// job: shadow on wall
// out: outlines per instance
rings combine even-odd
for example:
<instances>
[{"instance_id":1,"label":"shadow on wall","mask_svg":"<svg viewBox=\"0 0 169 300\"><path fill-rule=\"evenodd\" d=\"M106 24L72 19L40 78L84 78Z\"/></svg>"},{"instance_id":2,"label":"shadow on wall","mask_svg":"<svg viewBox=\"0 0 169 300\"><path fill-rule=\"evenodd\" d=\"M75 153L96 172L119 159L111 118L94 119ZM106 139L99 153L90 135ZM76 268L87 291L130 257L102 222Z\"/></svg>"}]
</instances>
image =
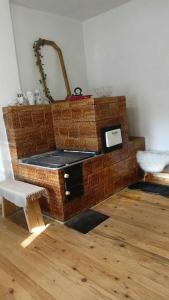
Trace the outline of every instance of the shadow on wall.
<instances>
[{"instance_id":1,"label":"shadow on wall","mask_svg":"<svg viewBox=\"0 0 169 300\"><path fill-rule=\"evenodd\" d=\"M136 114L137 110L136 107L127 107L127 111L129 126L129 132L131 136L137 136L138 134L138 122L136 122L137 119Z\"/></svg>"},{"instance_id":2,"label":"shadow on wall","mask_svg":"<svg viewBox=\"0 0 169 300\"><path fill-rule=\"evenodd\" d=\"M7 137L6 134L5 125L4 123L2 110L0 107L0 180L3 180L10 177L13 177L13 173L11 161L10 154L9 150Z\"/></svg>"},{"instance_id":3,"label":"shadow on wall","mask_svg":"<svg viewBox=\"0 0 169 300\"><path fill-rule=\"evenodd\" d=\"M146 105L142 104L141 97L142 99L141 95L140 97L129 94L131 93L126 93L127 95L127 111L129 126L129 134L132 136L141 136L145 137L146 145L147 147L147 138L150 134L150 125L148 121L149 119L147 115L149 111L145 110ZM141 106L140 104L141 102ZM146 131L146 135L145 133Z\"/></svg>"}]
</instances>

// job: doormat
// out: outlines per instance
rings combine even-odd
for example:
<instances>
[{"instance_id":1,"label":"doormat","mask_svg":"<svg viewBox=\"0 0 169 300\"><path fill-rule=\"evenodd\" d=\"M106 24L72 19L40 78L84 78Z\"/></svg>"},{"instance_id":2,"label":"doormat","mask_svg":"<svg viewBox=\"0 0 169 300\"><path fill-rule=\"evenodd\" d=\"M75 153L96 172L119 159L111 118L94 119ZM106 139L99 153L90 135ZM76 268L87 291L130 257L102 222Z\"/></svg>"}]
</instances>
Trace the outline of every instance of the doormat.
<instances>
[{"instance_id":1,"label":"doormat","mask_svg":"<svg viewBox=\"0 0 169 300\"><path fill-rule=\"evenodd\" d=\"M146 182L140 182L133 184L128 187L129 189L136 190L140 190L145 192L148 193L159 195L166 197L169 197L169 186L158 184Z\"/></svg>"},{"instance_id":2,"label":"doormat","mask_svg":"<svg viewBox=\"0 0 169 300\"><path fill-rule=\"evenodd\" d=\"M90 231L103 222L110 217L106 215L96 211L90 209L72 218L65 223L66 226L73 229L78 231L84 234L88 233Z\"/></svg>"}]
</instances>

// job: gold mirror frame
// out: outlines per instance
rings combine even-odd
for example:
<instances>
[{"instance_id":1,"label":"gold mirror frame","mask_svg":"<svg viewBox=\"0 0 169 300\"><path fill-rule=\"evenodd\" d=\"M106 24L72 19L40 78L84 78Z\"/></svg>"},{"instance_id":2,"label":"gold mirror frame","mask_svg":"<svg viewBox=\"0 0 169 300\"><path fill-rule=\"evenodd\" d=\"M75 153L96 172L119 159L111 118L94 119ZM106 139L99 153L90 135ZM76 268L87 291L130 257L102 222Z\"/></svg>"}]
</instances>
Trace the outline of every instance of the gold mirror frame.
<instances>
[{"instance_id":1,"label":"gold mirror frame","mask_svg":"<svg viewBox=\"0 0 169 300\"><path fill-rule=\"evenodd\" d=\"M50 46L54 48L58 54L61 67L64 81L67 93L67 97L70 96L71 96L71 91L69 82L68 78L64 61L63 55L61 50L55 42L49 40L43 39L40 38L38 41L35 41L33 47L36 59L36 64L39 70L41 77L40 82L43 86L43 90L45 95L49 100L49 103L55 103L55 101L51 95L50 91L47 84L47 74L46 74L44 69L44 65L42 61L43 55L42 57L41 51L41 47L46 46Z\"/></svg>"}]
</instances>

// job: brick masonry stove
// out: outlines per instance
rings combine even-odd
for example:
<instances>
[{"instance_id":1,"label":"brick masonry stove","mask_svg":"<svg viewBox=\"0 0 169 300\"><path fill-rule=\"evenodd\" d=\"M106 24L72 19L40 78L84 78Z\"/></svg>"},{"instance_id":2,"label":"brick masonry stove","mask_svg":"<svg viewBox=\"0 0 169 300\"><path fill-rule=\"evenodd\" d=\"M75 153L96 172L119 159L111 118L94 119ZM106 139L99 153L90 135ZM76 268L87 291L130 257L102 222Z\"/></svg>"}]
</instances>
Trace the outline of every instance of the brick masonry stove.
<instances>
[{"instance_id":1,"label":"brick masonry stove","mask_svg":"<svg viewBox=\"0 0 169 300\"><path fill-rule=\"evenodd\" d=\"M93 206L99 202L119 191L128 185L135 182L143 176L143 175L136 161L136 151L145 149L145 143L144 138L129 138L128 133L128 123L127 119L125 97L112 97L108 98L92 99L71 102L65 101L60 101L55 104L49 105L7 107L3 108L3 112L9 144L15 178L45 187L49 190L50 200L48 204L45 199L41 199L41 205L43 210L51 216L61 221L64 221L84 210ZM70 165L69 171L66 167L52 169L23 163L22 159L30 156L53 151L57 149L62 149L88 151L95 151L96 155L80 162L81 166L79 170L83 185L83 193L79 196L70 199L65 195L66 189L66 176L67 172L72 170ZM121 129L122 139L122 143L121 147L108 153L105 152L105 142L102 141L104 129L119 125Z\"/></svg>"}]
</instances>

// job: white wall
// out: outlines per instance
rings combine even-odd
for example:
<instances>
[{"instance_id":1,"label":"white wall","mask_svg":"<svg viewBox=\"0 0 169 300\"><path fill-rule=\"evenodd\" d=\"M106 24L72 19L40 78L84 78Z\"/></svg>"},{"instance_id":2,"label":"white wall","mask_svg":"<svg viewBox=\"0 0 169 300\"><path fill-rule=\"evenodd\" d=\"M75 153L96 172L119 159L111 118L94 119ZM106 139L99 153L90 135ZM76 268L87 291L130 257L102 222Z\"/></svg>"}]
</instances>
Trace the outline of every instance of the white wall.
<instances>
[{"instance_id":1,"label":"white wall","mask_svg":"<svg viewBox=\"0 0 169 300\"><path fill-rule=\"evenodd\" d=\"M162 150L169 150L169 140L168 136L169 130L169 0L133 0L127 4L89 20L84 23L84 33L87 63L88 81L91 88L98 87L104 85L112 85L114 95L122 94L127 95L130 121L130 129L132 134L146 136L147 148Z\"/></svg>"},{"instance_id":2,"label":"white wall","mask_svg":"<svg viewBox=\"0 0 169 300\"><path fill-rule=\"evenodd\" d=\"M33 42L40 38L48 39L54 41L59 45L63 52L68 75L72 90L77 86L80 86L85 89L87 88L87 82L85 60L83 34L83 30L82 23L68 18L35 10L25 8L21 6L11 5L11 9L13 22L19 69L22 88L24 91L29 90L33 90L36 88L41 88L39 82L40 76L37 68L35 64L35 60L33 52ZM45 49L43 53L45 54L44 61L47 69L48 79L50 83L50 87L53 96L57 99L63 99L66 95L62 77L61 78L60 66L58 62L57 56L52 48L49 50Z\"/></svg>"},{"instance_id":3,"label":"white wall","mask_svg":"<svg viewBox=\"0 0 169 300\"><path fill-rule=\"evenodd\" d=\"M20 90L20 86L18 77L18 73L16 57L13 36L11 19L9 5L8 0L0 0L0 35L1 39L0 54L0 180L2 180L6 177L13 173L12 171L8 146L6 135L1 108L6 105L10 102L16 97L16 93Z\"/></svg>"}]
</instances>

